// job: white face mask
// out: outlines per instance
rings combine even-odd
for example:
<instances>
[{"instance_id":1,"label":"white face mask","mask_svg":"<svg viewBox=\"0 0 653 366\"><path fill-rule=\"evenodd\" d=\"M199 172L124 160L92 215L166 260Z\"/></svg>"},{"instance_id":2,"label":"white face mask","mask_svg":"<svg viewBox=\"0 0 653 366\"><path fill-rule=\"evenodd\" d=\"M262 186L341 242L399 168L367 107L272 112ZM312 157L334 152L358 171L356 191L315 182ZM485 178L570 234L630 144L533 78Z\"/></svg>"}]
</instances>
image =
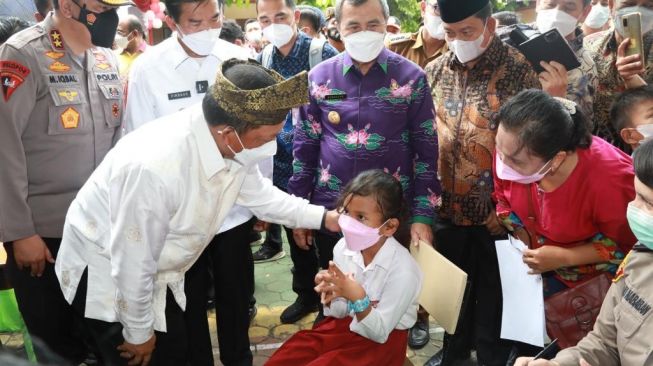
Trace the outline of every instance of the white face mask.
<instances>
[{"instance_id":1,"label":"white face mask","mask_svg":"<svg viewBox=\"0 0 653 366\"><path fill-rule=\"evenodd\" d=\"M640 145L641 144L648 141L653 139L653 124L644 124L646 125L641 125L636 128L636 129L643 137L644 138L640 141Z\"/></svg>"},{"instance_id":2,"label":"white face mask","mask_svg":"<svg viewBox=\"0 0 653 366\"><path fill-rule=\"evenodd\" d=\"M248 41L253 42L260 42L262 39L262 33L259 31L252 31L248 33L247 33L246 37Z\"/></svg>"},{"instance_id":3,"label":"white face mask","mask_svg":"<svg viewBox=\"0 0 653 366\"><path fill-rule=\"evenodd\" d=\"M628 7L620 9L616 12L614 21L615 23L615 28L619 34L625 37L622 21L622 16L635 12L639 12L641 16L642 35L652 30L653 30L653 10L644 7L638 6Z\"/></svg>"},{"instance_id":4,"label":"white face mask","mask_svg":"<svg viewBox=\"0 0 653 366\"><path fill-rule=\"evenodd\" d=\"M443 27L443 23L441 17L433 15L426 13L424 19L424 25L427 31L431 37L441 40L445 39L445 32Z\"/></svg>"},{"instance_id":5,"label":"white face mask","mask_svg":"<svg viewBox=\"0 0 653 366\"><path fill-rule=\"evenodd\" d=\"M181 37L181 41L196 54L202 56L206 56L210 54L219 38L221 32L221 28L209 29L186 35L182 32L179 26L177 26L177 30Z\"/></svg>"},{"instance_id":6,"label":"white face mask","mask_svg":"<svg viewBox=\"0 0 653 366\"><path fill-rule=\"evenodd\" d=\"M245 167L252 166L267 158L273 157L277 151L277 145L276 140L270 141L258 147L249 149L244 147L238 133L234 130L234 132L242 148L241 152L235 152L231 146L227 145L228 149L234 154L233 160ZM218 132L222 134L223 130Z\"/></svg>"},{"instance_id":7,"label":"white face mask","mask_svg":"<svg viewBox=\"0 0 653 366\"><path fill-rule=\"evenodd\" d=\"M120 34L116 34L115 39L114 37L114 42L117 48L121 49L122 50L128 47L129 41L128 37L119 35Z\"/></svg>"},{"instance_id":8,"label":"white face mask","mask_svg":"<svg viewBox=\"0 0 653 366\"><path fill-rule=\"evenodd\" d=\"M286 24L276 24L274 23L263 29L263 34L267 40L271 42L275 47L280 48L288 44L294 35L294 31L292 27Z\"/></svg>"},{"instance_id":9,"label":"white face mask","mask_svg":"<svg viewBox=\"0 0 653 366\"><path fill-rule=\"evenodd\" d=\"M592 5L592 8L585 20L584 24L589 27L595 29L600 29L606 24L610 17L610 11L608 7L600 4Z\"/></svg>"},{"instance_id":10,"label":"white face mask","mask_svg":"<svg viewBox=\"0 0 653 366\"><path fill-rule=\"evenodd\" d=\"M576 18L563 11L554 8L552 9L546 9L537 11L536 25L541 33L546 32L556 27L563 37L565 37L572 33L576 28L578 21Z\"/></svg>"},{"instance_id":11,"label":"white face mask","mask_svg":"<svg viewBox=\"0 0 653 366\"><path fill-rule=\"evenodd\" d=\"M448 42L449 48L453 50L454 53L460 62L464 64L475 59L479 57L484 53L487 48L481 46L484 40L486 30L487 22L481 34L476 40L470 41L456 40Z\"/></svg>"},{"instance_id":12,"label":"white face mask","mask_svg":"<svg viewBox=\"0 0 653 366\"><path fill-rule=\"evenodd\" d=\"M370 62L376 59L385 47L385 33L370 31L361 31L349 35L343 38L346 51L353 60L364 63Z\"/></svg>"}]
</instances>

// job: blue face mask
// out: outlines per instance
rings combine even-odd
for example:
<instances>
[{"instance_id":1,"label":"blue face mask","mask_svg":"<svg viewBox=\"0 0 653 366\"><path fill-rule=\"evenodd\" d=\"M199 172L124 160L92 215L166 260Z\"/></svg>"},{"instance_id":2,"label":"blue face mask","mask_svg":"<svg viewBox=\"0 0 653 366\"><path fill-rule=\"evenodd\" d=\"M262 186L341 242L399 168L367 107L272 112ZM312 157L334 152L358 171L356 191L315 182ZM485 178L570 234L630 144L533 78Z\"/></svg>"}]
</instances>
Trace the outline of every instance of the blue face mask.
<instances>
[{"instance_id":1,"label":"blue face mask","mask_svg":"<svg viewBox=\"0 0 653 366\"><path fill-rule=\"evenodd\" d=\"M653 250L653 216L641 209L635 206L634 206L632 202L628 205L627 212L627 220L632 231L640 243Z\"/></svg>"}]
</instances>

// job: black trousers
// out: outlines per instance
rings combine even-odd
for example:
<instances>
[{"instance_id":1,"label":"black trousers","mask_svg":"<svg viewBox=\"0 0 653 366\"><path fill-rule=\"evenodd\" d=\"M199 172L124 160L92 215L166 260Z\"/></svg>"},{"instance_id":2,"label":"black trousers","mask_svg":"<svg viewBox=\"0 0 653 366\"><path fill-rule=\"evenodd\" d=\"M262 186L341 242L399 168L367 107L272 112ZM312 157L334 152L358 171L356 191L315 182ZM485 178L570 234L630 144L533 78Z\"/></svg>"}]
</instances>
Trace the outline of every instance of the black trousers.
<instances>
[{"instance_id":1,"label":"black trousers","mask_svg":"<svg viewBox=\"0 0 653 366\"><path fill-rule=\"evenodd\" d=\"M329 261L333 259L333 249L341 237L323 233L318 231L314 231L314 243L309 248L309 250L304 250L298 247L293 239L292 229L285 228L289 242L292 262L294 267L292 271L293 279L292 286L293 290L298 296L298 300L306 304L319 304L319 297L314 289L315 286L314 279L317 273L320 268L324 269L328 268Z\"/></svg>"},{"instance_id":2,"label":"black trousers","mask_svg":"<svg viewBox=\"0 0 653 366\"><path fill-rule=\"evenodd\" d=\"M281 251L283 244L281 230L282 232L282 225L276 224L271 224L266 232L266 236L264 244L279 251Z\"/></svg>"},{"instance_id":3,"label":"black trousers","mask_svg":"<svg viewBox=\"0 0 653 366\"><path fill-rule=\"evenodd\" d=\"M253 361L248 335L249 323L249 307L253 304L254 284L254 265L249 242L252 229L257 219L253 218L247 222L215 236L197 261L186 274L185 289L187 300L184 316L187 327L189 361L191 366L213 366L214 362L207 315L207 287L214 286L215 305L220 359L225 366L251 365ZM208 276L211 270L212 279Z\"/></svg>"},{"instance_id":4,"label":"black trousers","mask_svg":"<svg viewBox=\"0 0 653 366\"><path fill-rule=\"evenodd\" d=\"M32 277L29 269L19 270L16 265L13 247L13 243L3 243L7 254L6 274L14 289L20 311L26 324L31 336L39 339L56 354L75 364L80 364L86 357L87 353L82 328L83 319L76 314L64 298L54 270L54 264L46 263L42 277ZM56 258L61 242L60 238L43 238L52 255ZM51 356L39 348L35 348L36 357L42 360L46 360Z\"/></svg>"},{"instance_id":5,"label":"black trousers","mask_svg":"<svg viewBox=\"0 0 653 366\"><path fill-rule=\"evenodd\" d=\"M500 339L502 308L502 292L495 244L495 240L484 226L457 226L447 220L437 219L434 228L434 232L437 250L468 274L468 296L461 310L461 315L455 335L445 334L444 347L445 357L467 357L471 349L476 348L479 365L498 366L505 366L510 353L512 342Z\"/></svg>"},{"instance_id":6,"label":"black trousers","mask_svg":"<svg viewBox=\"0 0 653 366\"><path fill-rule=\"evenodd\" d=\"M249 327L249 309L254 293L254 266L252 254L249 243L250 233L257 219L252 219L246 223L214 237L207 250L212 267L215 290L216 319L221 362L226 366L252 366L253 356L250 347L248 331Z\"/></svg>"},{"instance_id":7,"label":"black trousers","mask_svg":"<svg viewBox=\"0 0 653 366\"><path fill-rule=\"evenodd\" d=\"M172 293L168 288L167 292L165 313L167 332L155 332L156 338L155 348L150 362L150 366L166 366L189 365L194 366L189 360L189 340L186 333L187 326L183 312L176 302ZM94 319L84 318L84 325L93 343L93 347L98 353L100 364L106 366L124 366L128 364L129 360L120 357L120 353L116 348L124 342L122 334L123 327L120 323L107 322ZM80 282L72 307L78 315L83 315L85 310L85 302L88 283L86 270Z\"/></svg>"}]
</instances>

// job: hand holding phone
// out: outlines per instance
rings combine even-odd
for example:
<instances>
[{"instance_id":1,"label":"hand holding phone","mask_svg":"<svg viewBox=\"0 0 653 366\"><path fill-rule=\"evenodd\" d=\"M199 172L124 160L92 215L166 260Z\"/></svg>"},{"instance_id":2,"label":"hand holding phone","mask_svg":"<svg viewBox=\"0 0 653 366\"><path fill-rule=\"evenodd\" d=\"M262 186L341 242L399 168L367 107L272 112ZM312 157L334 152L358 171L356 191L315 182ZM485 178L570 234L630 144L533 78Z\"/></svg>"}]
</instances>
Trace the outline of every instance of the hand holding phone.
<instances>
[{"instance_id":1,"label":"hand holding phone","mask_svg":"<svg viewBox=\"0 0 653 366\"><path fill-rule=\"evenodd\" d=\"M643 63L644 54L642 37L641 16L640 12L634 12L623 15L620 20L623 31L624 38L628 38L630 41L626 49L625 55L627 56L640 55Z\"/></svg>"}]
</instances>

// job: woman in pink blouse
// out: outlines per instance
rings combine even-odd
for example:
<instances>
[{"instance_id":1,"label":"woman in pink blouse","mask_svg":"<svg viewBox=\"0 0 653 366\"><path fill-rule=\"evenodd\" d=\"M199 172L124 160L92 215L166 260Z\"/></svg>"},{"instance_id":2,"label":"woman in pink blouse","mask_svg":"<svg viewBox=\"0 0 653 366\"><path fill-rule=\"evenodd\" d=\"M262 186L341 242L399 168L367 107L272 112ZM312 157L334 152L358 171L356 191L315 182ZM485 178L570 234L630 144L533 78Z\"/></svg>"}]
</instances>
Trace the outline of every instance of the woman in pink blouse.
<instances>
[{"instance_id":1,"label":"woman in pink blouse","mask_svg":"<svg viewBox=\"0 0 653 366\"><path fill-rule=\"evenodd\" d=\"M636 240L629 227L626 218L626 206L635 196L632 183L634 178L631 158L602 139L591 136L586 119L571 101L551 97L540 90L526 90L517 95L502 107L497 117L499 124L496 139L495 170L494 181L498 215L505 226L532 249L524 251L524 261L534 273L544 273L546 297L605 272L614 273L627 252L632 248Z\"/></svg>"}]
</instances>

